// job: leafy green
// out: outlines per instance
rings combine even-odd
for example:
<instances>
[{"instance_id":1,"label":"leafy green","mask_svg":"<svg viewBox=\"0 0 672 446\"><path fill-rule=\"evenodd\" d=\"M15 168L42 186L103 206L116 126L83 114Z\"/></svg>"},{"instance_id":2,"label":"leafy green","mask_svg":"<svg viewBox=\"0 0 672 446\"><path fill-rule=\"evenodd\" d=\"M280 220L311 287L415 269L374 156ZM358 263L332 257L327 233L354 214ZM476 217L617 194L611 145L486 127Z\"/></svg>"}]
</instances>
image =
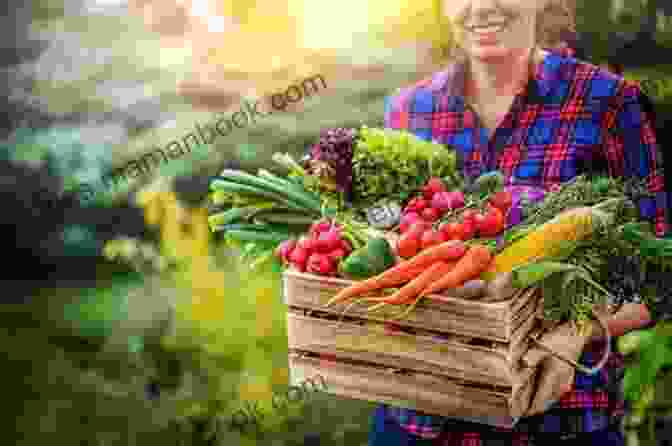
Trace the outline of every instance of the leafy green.
<instances>
[{"instance_id":1,"label":"leafy green","mask_svg":"<svg viewBox=\"0 0 672 446\"><path fill-rule=\"evenodd\" d=\"M456 155L454 151L437 143L425 141L408 132L389 129L369 128L365 126L360 129L360 136L354 150L353 169L354 182L353 186L355 198L362 205L371 204L383 198L403 202L422 187L431 176L444 177L454 177L456 173Z\"/></svg>"}]
</instances>

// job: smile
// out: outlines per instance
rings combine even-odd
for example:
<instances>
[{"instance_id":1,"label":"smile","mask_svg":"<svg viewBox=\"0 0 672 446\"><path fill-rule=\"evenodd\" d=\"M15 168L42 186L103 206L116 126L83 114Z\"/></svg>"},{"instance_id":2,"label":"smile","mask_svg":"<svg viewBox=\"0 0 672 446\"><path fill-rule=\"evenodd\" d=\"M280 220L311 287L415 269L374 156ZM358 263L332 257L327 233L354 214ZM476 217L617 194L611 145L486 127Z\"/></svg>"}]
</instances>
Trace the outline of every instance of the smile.
<instances>
[{"instance_id":1,"label":"smile","mask_svg":"<svg viewBox=\"0 0 672 446\"><path fill-rule=\"evenodd\" d=\"M502 32L507 26L509 22L505 21L506 22L490 23L481 25L464 27L474 34L481 35L485 35Z\"/></svg>"}]
</instances>

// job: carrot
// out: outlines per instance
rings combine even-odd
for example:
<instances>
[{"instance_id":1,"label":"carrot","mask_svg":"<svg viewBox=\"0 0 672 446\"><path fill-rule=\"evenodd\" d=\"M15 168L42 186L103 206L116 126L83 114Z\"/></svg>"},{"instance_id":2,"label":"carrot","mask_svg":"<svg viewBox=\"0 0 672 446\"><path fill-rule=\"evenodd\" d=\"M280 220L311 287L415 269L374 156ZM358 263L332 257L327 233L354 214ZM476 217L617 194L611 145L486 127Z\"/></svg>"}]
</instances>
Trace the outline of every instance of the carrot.
<instances>
[{"instance_id":1,"label":"carrot","mask_svg":"<svg viewBox=\"0 0 672 446\"><path fill-rule=\"evenodd\" d=\"M420 273L417 271L423 271L429 266L440 260L456 260L462 257L468 249L463 242L457 240L453 240L430 247L424 250L412 258L402 262L378 275L363 281L359 281L337 293L325 306L329 306L349 299L355 296L381 289L396 286L404 283L416 277Z\"/></svg>"},{"instance_id":2,"label":"carrot","mask_svg":"<svg viewBox=\"0 0 672 446\"><path fill-rule=\"evenodd\" d=\"M454 268L422 292L423 296L441 291L448 288L454 288L460 286L470 280L477 278L489 265L493 257L489 248L483 245L475 244L468 249L466 253L457 263Z\"/></svg>"},{"instance_id":3,"label":"carrot","mask_svg":"<svg viewBox=\"0 0 672 446\"><path fill-rule=\"evenodd\" d=\"M457 264L453 262L439 261L430 266L428 269L411 281L395 293L381 300L379 304L373 306L367 311L372 311L381 306L388 304L392 304L399 305L409 303L421 293L429 286L450 272Z\"/></svg>"}]
</instances>

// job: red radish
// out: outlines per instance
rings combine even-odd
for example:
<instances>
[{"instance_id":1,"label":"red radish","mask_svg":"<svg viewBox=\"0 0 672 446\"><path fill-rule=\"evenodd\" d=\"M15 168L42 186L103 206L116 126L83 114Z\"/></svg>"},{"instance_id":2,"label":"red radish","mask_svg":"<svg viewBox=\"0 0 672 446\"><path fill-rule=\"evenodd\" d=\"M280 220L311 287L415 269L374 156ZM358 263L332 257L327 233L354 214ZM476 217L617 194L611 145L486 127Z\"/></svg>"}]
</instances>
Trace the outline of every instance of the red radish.
<instances>
[{"instance_id":1,"label":"red radish","mask_svg":"<svg viewBox=\"0 0 672 446\"><path fill-rule=\"evenodd\" d=\"M340 231L337 229L332 229L327 232L321 233L318 239L318 243L317 248L318 252L324 253L328 253L332 251L340 246Z\"/></svg>"},{"instance_id":2,"label":"red radish","mask_svg":"<svg viewBox=\"0 0 672 446\"><path fill-rule=\"evenodd\" d=\"M346 251L341 248L337 248L326 255L332 260L332 261L337 262L341 260L343 258L347 256L347 255Z\"/></svg>"},{"instance_id":3,"label":"red radish","mask_svg":"<svg viewBox=\"0 0 672 446\"><path fill-rule=\"evenodd\" d=\"M428 208L427 208L422 211L422 218L427 221L431 223L437 221L441 216L440 212L436 209L432 207Z\"/></svg>"},{"instance_id":4,"label":"red radish","mask_svg":"<svg viewBox=\"0 0 672 446\"><path fill-rule=\"evenodd\" d=\"M454 210L463 208L465 204L465 198L463 193L459 191L455 191L453 192L449 192L447 193L451 195L449 200L451 209Z\"/></svg>"},{"instance_id":5,"label":"red radish","mask_svg":"<svg viewBox=\"0 0 672 446\"><path fill-rule=\"evenodd\" d=\"M307 263L307 271L311 273L323 275L327 275L333 273L335 270L333 263L334 263L327 255L318 253L314 253L308 258Z\"/></svg>"},{"instance_id":6,"label":"red radish","mask_svg":"<svg viewBox=\"0 0 672 446\"><path fill-rule=\"evenodd\" d=\"M331 229L332 223L329 219L324 218L312 224L309 231L309 235L314 238L318 237L320 233L325 232Z\"/></svg>"},{"instance_id":7,"label":"red radish","mask_svg":"<svg viewBox=\"0 0 672 446\"><path fill-rule=\"evenodd\" d=\"M302 246L297 246L290 255L289 260L292 265L301 272L305 271L308 258L310 254L306 249L301 247Z\"/></svg>"},{"instance_id":8,"label":"red radish","mask_svg":"<svg viewBox=\"0 0 672 446\"><path fill-rule=\"evenodd\" d=\"M431 204L432 208L436 209L441 212L444 213L452 209L453 197L450 192L439 192L433 195Z\"/></svg>"},{"instance_id":9,"label":"red radish","mask_svg":"<svg viewBox=\"0 0 672 446\"><path fill-rule=\"evenodd\" d=\"M309 254L311 254L317 250L318 243L316 239L305 236L302 236L299 240L297 246L305 250Z\"/></svg>"},{"instance_id":10,"label":"red radish","mask_svg":"<svg viewBox=\"0 0 672 446\"><path fill-rule=\"evenodd\" d=\"M282 242L276 249L276 256L285 264L289 263L289 257L297 245L297 241L294 239L289 239Z\"/></svg>"},{"instance_id":11,"label":"red radish","mask_svg":"<svg viewBox=\"0 0 672 446\"><path fill-rule=\"evenodd\" d=\"M346 254L346 255L350 254L353 250L351 243L347 240L343 238L341 238L339 244L340 249L342 249Z\"/></svg>"}]
</instances>

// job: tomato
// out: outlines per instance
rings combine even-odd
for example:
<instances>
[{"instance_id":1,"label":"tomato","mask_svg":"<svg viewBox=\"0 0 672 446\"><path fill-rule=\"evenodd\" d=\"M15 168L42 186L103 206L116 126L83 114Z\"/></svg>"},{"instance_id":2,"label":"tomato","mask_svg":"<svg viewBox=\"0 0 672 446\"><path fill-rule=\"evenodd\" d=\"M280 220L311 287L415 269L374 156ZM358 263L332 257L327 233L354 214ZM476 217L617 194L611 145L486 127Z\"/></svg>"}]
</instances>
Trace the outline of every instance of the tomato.
<instances>
[{"instance_id":1,"label":"tomato","mask_svg":"<svg viewBox=\"0 0 672 446\"><path fill-rule=\"evenodd\" d=\"M462 236L461 241L467 241L475 238L477 231L476 225L473 220L467 220L462 223Z\"/></svg>"},{"instance_id":2,"label":"tomato","mask_svg":"<svg viewBox=\"0 0 672 446\"><path fill-rule=\"evenodd\" d=\"M476 212L473 217L472 221L475 227L477 233L481 233L481 227L483 227L485 223L485 216L479 212Z\"/></svg>"},{"instance_id":3,"label":"tomato","mask_svg":"<svg viewBox=\"0 0 672 446\"><path fill-rule=\"evenodd\" d=\"M462 214L462 219L464 222L471 221L473 222L474 219L478 213L478 212L472 209L466 209Z\"/></svg>"},{"instance_id":4,"label":"tomato","mask_svg":"<svg viewBox=\"0 0 672 446\"><path fill-rule=\"evenodd\" d=\"M444 231L449 240L461 240L462 232L462 224L455 222L451 222L453 223L448 223L445 227Z\"/></svg>"},{"instance_id":5,"label":"tomato","mask_svg":"<svg viewBox=\"0 0 672 446\"><path fill-rule=\"evenodd\" d=\"M494 194L490 197L489 202L492 206L497 208L505 215L507 214L512 205L513 201L512 194L508 191L501 191Z\"/></svg>"},{"instance_id":6,"label":"tomato","mask_svg":"<svg viewBox=\"0 0 672 446\"><path fill-rule=\"evenodd\" d=\"M400 237L396 245L398 255L403 258L409 258L415 256L419 251L421 247L420 240L413 235L408 232Z\"/></svg>"},{"instance_id":7,"label":"tomato","mask_svg":"<svg viewBox=\"0 0 672 446\"><path fill-rule=\"evenodd\" d=\"M495 207L491 207L486 215L482 224L478 227L478 231L482 236L489 237L493 237L498 235L504 230L505 226L505 220L504 215L501 210Z\"/></svg>"},{"instance_id":8,"label":"tomato","mask_svg":"<svg viewBox=\"0 0 672 446\"><path fill-rule=\"evenodd\" d=\"M432 229L431 229L424 232L421 239L421 247L423 250L431 246L439 244L443 242L443 237L440 232Z\"/></svg>"},{"instance_id":9,"label":"tomato","mask_svg":"<svg viewBox=\"0 0 672 446\"><path fill-rule=\"evenodd\" d=\"M413 223L404 234L415 237L419 241L422 235L426 230L431 229L431 224L423 221L418 221Z\"/></svg>"},{"instance_id":10,"label":"tomato","mask_svg":"<svg viewBox=\"0 0 672 446\"><path fill-rule=\"evenodd\" d=\"M430 207L425 209L424 209L421 214L422 218L427 221L430 222L434 222L438 220L441 216L441 215L440 211L434 208Z\"/></svg>"}]
</instances>

